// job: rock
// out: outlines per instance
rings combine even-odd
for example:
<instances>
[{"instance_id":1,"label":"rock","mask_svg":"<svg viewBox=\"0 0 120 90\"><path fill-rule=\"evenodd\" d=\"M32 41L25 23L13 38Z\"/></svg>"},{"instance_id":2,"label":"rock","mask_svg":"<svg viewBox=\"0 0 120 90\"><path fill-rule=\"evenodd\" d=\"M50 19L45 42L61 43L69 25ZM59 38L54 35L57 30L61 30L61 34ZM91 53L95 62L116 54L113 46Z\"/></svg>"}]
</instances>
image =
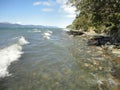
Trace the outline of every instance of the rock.
<instances>
[{"instance_id":1,"label":"rock","mask_svg":"<svg viewBox=\"0 0 120 90\"><path fill-rule=\"evenodd\" d=\"M104 68L100 66L99 65L99 70L102 70Z\"/></svg>"},{"instance_id":2,"label":"rock","mask_svg":"<svg viewBox=\"0 0 120 90\"><path fill-rule=\"evenodd\" d=\"M104 45L109 42L110 44L111 42L111 37L109 36L94 36L94 37L88 40L88 45L92 45L99 46Z\"/></svg>"},{"instance_id":3,"label":"rock","mask_svg":"<svg viewBox=\"0 0 120 90\"><path fill-rule=\"evenodd\" d=\"M115 61L113 62L120 63L120 58L118 58L112 61Z\"/></svg>"},{"instance_id":4,"label":"rock","mask_svg":"<svg viewBox=\"0 0 120 90\"><path fill-rule=\"evenodd\" d=\"M111 70L111 74L116 78L120 80L120 56L118 59L117 57L114 61L113 59L113 66Z\"/></svg>"},{"instance_id":5,"label":"rock","mask_svg":"<svg viewBox=\"0 0 120 90\"><path fill-rule=\"evenodd\" d=\"M113 49L112 52L114 54L120 55L120 49Z\"/></svg>"},{"instance_id":6,"label":"rock","mask_svg":"<svg viewBox=\"0 0 120 90\"><path fill-rule=\"evenodd\" d=\"M95 65L99 65L100 63L99 62L94 60L93 63Z\"/></svg>"},{"instance_id":7,"label":"rock","mask_svg":"<svg viewBox=\"0 0 120 90\"><path fill-rule=\"evenodd\" d=\"M93 30L88 30L90 31L84 33L87 35L91 35L89 36L93 35L96 35L96 32Z\"/></svg>"},{"instance_id":8,"label":"rock","mask_svg":"<svg viewBox=\"0 0 120 90\"><path fill-rule=\"evenodd\" d=\"M90 65L86 63L84 65L85 67L89 67Z\"/></svg>"},{"instance_id":9,"label":"rock","mask_svg":"<svg viewBox=\"0 0 120 90\"><path fill-rule=\"evenodd\" d=\"M103 51L97 51L98 54L103 54Z\"/></svg>"},{"instance_id":10,"label":"rock","mask_svg":"<svg viewBox=\"0 0 120 90\"><path fill-rule=\"evenodd\" d=\"M102 51L104 49L100 47L96 47L96 48L98 51Z\"/></svg>"},{"instance_id":11,"label":"rock","mask_svg":"<svg viewBox=\"0 0 120 90\"><path fill-rule=\"evenodd\" d=\"M113 74L111 75L118 79L120 80L120 67L113 67L112 70L111 74Z\"/></svg>"},{"instance_id":12,"label":"rock","mask_svg":"<svg viewBox=\"0 0 120 90\"><path fill-rule=\"evenodd\" d=\"M98 80L97 83L98 85L98 89L101 90L108 90L107 85L108 87L108 84L106 80Z\"/></svg>"}]
</instances>

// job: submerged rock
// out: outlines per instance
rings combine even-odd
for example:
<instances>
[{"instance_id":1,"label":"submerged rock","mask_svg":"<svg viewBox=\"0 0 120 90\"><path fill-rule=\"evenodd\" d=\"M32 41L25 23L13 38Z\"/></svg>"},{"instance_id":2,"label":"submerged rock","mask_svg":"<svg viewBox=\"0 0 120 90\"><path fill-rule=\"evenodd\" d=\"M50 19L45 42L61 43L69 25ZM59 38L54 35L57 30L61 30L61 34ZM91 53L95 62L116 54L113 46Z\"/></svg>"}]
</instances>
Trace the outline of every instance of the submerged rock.
<instances>
[{"instance_id":1,"label":"submerged rock","mask_svg":"<svg viewBox=\"0 0 120 90\"><path fill-rule=\"evenodd\" d=\"M120 67L113 67L112 70L111 74L116 78L120 80Z\"/></svg>"},{"instance_id":2,"label":"submerged rock","mask_svg":"<svg viewBox=\"0 0 120 90\"><path fill-rule=\"evenodd\" d=\"M120 49L113 49L112 52L114 55L120 56Z\"/></svg>"},{"instance_id":3,"label":"submerged rock","mask_svg":"<svg viewBox=\"0 0 120 90\"><path fill-rule=\"evenodd\" d=\"M119 64L120 64L120 58L116 58L118 59L112 60L115 62Z\"/></svg>"},{"instance_id":4,"label":"submerged rock","mask_svg":"<svg viewBox=\"0 0 120 90\"><path fill-rule=\"evenodd\" d=\"M111 70L111 74L116 78L120 80L120 58L116 58L118 59L113 60L113 66Z\"/></svg>"}]
</instances>

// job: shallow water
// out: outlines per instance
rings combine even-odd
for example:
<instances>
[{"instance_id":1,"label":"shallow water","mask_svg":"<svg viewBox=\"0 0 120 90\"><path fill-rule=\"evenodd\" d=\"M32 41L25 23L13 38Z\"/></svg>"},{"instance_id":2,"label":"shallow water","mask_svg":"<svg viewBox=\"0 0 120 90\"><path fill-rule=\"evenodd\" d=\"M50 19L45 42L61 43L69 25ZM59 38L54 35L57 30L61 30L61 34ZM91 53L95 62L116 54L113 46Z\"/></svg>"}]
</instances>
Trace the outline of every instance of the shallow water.
<instances>
[{"instance_id":1,"label":"shallow water","mask_svg":"<svg viewBox=\"0 0 120 90\"><path fill-rule=\"evenodd\" d=\"M87 40L81 37L72 37L67 35L64 30L56 28L52 29L48 28L43 29L27 29L23 28L25 29L0 29L0 41L1 39L0 46L0 52L1 52L12 45L17 44L18 44L21 37L25 39L22 41L30 42L25 45L19 46L23 49L17 49L19 53L20 52L24 52L20 54L19 58L15 58L14 60L9 61L13 55L19 55L15 53L9 53L8 51L9 58L5 59L0 59L0 62L5 61L5 67L8 69L3 71L6 73L1 77L0 82L0 90L111 90L115 89L116 90L117 85L113 78L109 73L111 69L112 63L107 60L111 60L111 56L107 55L105 55L103 51L98 50L98 48L93 47L89 47L87 44ZM16 46L11 49L10 47L10 51L15 51ZM1 66L0 70L3 70Z\"/></svg>"}]
</instances>

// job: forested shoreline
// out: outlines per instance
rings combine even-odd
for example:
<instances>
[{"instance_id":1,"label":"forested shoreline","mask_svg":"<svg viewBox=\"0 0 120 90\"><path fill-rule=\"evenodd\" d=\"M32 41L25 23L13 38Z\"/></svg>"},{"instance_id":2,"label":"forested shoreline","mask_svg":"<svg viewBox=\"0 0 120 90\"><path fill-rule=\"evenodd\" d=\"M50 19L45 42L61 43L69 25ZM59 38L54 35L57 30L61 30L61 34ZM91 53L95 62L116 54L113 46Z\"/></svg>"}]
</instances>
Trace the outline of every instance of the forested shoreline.
<instances>
[{"instance_id":1,"label":"forested shoreline","mask_svg":"<svg viewBox=\"0 0 120 90\"><path fill-rule=\"evenodd\" d=\"M101 33L99 34L103 33L110 36L114 42L115 43L120 43L120 1L118 0L69 0L67 4L72 5L70 6L76 7L76 12L77 14L75 20L73 21L71 25L70 25L66 27L72 29L70 30L86 31L91 31L91 30L96 32L97 33Z\"/></svg>"},{"instance_id":2,"label":"forested shoreline","mask_svg":"<svg viewBox=\"0 0 120 90\"><path fill-rule=\"evenodd\" d=\"M112 57L108 60L105 60L112 63L111 70L109 73L116 78L119 82L117 83L120 83L120 4L120 0L69 0L67 4L72 5L70 6L76 7L76 13L77 13L76 17L72 23L72 24L66 27L71 30L69 32L68 34L75 36L78 35L78 36L82 36L88 42L88 46L99 46L100 50L98 50L98 52L101 51L107 53L107 55L111 56ZM119 89L115 89L113 90L117 90ZM111 71L113 70L114 72ZM93 47L95 48L97 47ZM105 90L107 90L106 88Z\"/></svg>"}]
</instances>

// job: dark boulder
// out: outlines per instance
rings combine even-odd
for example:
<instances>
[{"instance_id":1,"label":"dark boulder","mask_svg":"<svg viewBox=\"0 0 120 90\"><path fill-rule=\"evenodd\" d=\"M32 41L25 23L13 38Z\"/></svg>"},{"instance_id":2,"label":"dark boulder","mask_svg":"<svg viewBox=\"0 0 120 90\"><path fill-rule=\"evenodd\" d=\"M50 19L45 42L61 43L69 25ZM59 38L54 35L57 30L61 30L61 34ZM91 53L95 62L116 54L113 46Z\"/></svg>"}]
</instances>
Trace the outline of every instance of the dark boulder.
<instances>
[{"instance_id":1,"label":"dark boulder","mask_svg":"<svg viewBox=\"0 0 120 90\"><path fill-rule=\"evenodd\" d=\"M92 45L99 46L107 44L111 44L112 41L110 40L112 40L110 36L94 36L94 37L88 40L88 45Z\"/></svg>"}]
</instances>

